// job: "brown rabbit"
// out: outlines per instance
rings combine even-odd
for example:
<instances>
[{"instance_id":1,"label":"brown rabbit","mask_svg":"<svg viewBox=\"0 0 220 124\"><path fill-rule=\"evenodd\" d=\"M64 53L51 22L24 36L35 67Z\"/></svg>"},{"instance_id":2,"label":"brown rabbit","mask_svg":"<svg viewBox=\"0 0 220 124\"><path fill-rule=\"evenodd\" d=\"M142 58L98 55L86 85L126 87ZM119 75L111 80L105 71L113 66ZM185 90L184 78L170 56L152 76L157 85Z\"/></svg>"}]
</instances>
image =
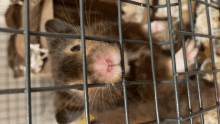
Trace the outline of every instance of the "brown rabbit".
<instances>
[{"instance_id":1,"label":"brown rabbit","mask_svg":"<svg viewBox=\"0 0 220 124\"><path fill-rule=\"evenodd\" d=\"M105 87L88 88L90 113L99 121L104 124L121 124L125 123L123 92L123 89L121 85L115 85L116 83L120 83L122 80L122 75L120 49L119 43L105 42L86 40L87 74L87 84L106 84ZM83 84L82 57L81 40L77 39L61 38L47 38L51 60L53 76L53 80L56 86L63 85L68 85ZM156 120L156 117L153 84L142 84L140 85L127 85L127 95L130 123L135 124ZM126 81L152 81L151 60L149 45L126 43L124 43L124 47L125 77ZM77 124L81 123L84 118L84 92L76 89L70 89L72 90L61 91L57 91L54 103L56 110L56 118L58 123L68 123ZM159 112L160 118L176 118L176 113L174 91L173 83L158 83L157 86L158 92ZM164 56L161 51L161 47L155 45L153 46L154 56L154 64L156 80L169 80L173 79L171 63L171 60L169 56ZM85 35L106 38L113 38L118 39L118 24L112 22L102 21L89 26L85 26ZM135 23L125 23L122 25L123 31L123 39L148 41L149 40L147 32L143 32L141 26ZM47 31L52 32L72 34L80 34L79 27L73 27L69 24L58 19L53 19L48 21L45 25ZM210 107L215 104L214 97L214 86L209 82L202 80L201 82L202 96L204 100L203 103L204 108ZM189 114L187 96L186 83L179 83L179 89L181 116ZM190 81L191 96L193 112L198 111L198 100L196 79ZM188 64L189 65L193 64L193 59L198 52L198 49L193 49L193 43L187 43L186 48ZM180 72L184 71L182 54L182 49L176 53L177 71ZM197 119L193 119L194 122L199 122L198 116ZM156 41L153 37L153 42L157 42Z\"/></svg>"}]
</instances>

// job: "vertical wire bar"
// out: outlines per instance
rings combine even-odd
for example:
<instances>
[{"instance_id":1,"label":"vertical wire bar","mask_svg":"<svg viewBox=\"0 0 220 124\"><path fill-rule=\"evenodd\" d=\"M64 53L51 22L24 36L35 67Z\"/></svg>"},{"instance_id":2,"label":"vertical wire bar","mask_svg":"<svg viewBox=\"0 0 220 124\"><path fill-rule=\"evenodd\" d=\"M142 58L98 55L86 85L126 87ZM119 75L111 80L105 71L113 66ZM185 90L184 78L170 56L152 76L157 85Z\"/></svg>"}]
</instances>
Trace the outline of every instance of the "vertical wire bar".
<instances>
[{"instance_id":1,"label":"vertical wire bar","mask_svg":"<svg viewBox=\"0 0 220 124\"><path fill-rule=\"evenodd\" d=\"M33 122L38 123L38 118L37 120L38 116L37 110L39 109L35 109L34 111L35 112L31 114L34 116L33 121ZM36 94L35 92L33 96L32 94L32 99L37 100L38 98L38 93L40 92L36 92ZM32 86L35 87L37 86L37 81L36 80L38 79L34 79L33 81L32 79ZM36 108L37 108L37 101L35 101L33 107ZM39 80L38 81L39 83ZM33 86L33 84L34 84L34 85ZM36 113L36 114L35 115L35 113Z\"/></svg>"},{"instance_id":2,"label":"vertical wire bar","mask_svg":"<svg viewBox=\"0 0 220 124\"><path fill-rule=\"evenodd\" d=\"M6 98L7 108L7 115L9 119L6 121L10 124L10 99L9 95L11 94L4 94L8 97ZM6 84L5 85L7 89L10 89L10 85L9 72L9 65L5 68L7 68L6 77L6 83L5 81ZM1 121L1 120L0 119L0 121Z\"/></svg>"},{"instance_id":3,"label":"vertical wire bar","mask_svg":"<svg viewBox=\"0 0 220 124\"><path fill-rule=\"evenodd\" d=\"M82 46L83 62L83 71L84 87L84 91L85 107L85 112L86 120L86 124L90 124L89 110L88 95L87 77L87 73L86 60L86 48L85 39L84 24L84 18L83 14L84 16L83 12L84 6L83 8L84 0L79 0L80 4L80 24L81 36Z\"/></svg>"},{"instance_id":4,"label":"vertical wire bar","mask_svg":"<svg viewBox=\"0 0 220 124\"><path fill-rule=\"evenodd\" d=\"M129 122L128 109L127 98L126 83L125 78L125 74L124 59L124 54L123 45L124 47L122 39L123 38L122 33L122 24L121 19L122 21L121 10L121 0L118 0L118 21L119 35L120 49L121 57L122 73L122 78L123 92L124 98L125 112L126 124L129 124Z\"/></svg>"},{"instance_id":5,"label":"vertical wire bar","mask_svg":"<svg viewBox=\"0 0 220 124\"><path fill-rule=\"evenodd\" d=\"M220 124L220 116L219 118L220 114L220 109L217 109L218 120L218 124ZM220 7L220 0L218 0L218 7ZM219 11L220 13L220 10Z\"/></svg>"},{"instance_id":6,"label":"vertical wire bar","mask_svg":"<svg viewBox=\"0 0 220 124\"><path fill-rule=\"evenodd\" d=\"M155 72L154 60L153 45L152 41L151 26L150 11L150 5L149 0L147 0L147 14L148 26L149 24L148 29L149 37L150 45L149 43L150 47L151 61L151 65L153 80L154 88L155 104L156 110L157 124L160 124L159 109L158 102L157 87Z\"/></svg>"},{"instance_id":7,"label":"vertical wire bar","mask_svg":"<svg viewBox=\"0 0 220 124\"><path fill-rule=\"evenodd\" d=\"M29 0L25 0L25 10L24 8L25 12L24 11L25 15L24 20L25 24L25 28L24 32L25 38L25 51L26 55L25 59L26 69L26 83L25 88L27 104L27 124L32 124L32 120L31 105L31 85L30 68L30 40L29 23Z\"/></svg>"},{"instance_id":8,"label":"vertical wire bar","mask_svg":"<svg viewBox=\"0 0 220 124\"><path fill-rule=\"evenodd\" d=\"M183 48L183 54L184 62L185 72L188 72L187 60L186 55L185 40L184 35L181 35L182 47L183 45L182 50ZM188 102L190 114L192 113L191 98L190 93L189 78L187 74L185 77L186 78L187 90ZM179 14L180 26L180 30L183 31L184 31L183 26L182 14L182 10L181 1L180 0L178 1L179 7L178 6L179 10ZM190 123L192 124L193 122L193 120L191 116L190 118Z\"/></svg>"},{"instance_id":9,"label":"vertical wire bar","mask_svg":"<svg viewBox=\"0 0 220 124\"><path fill-rule=\"evenodd\" d=\"M170 0L166 0L167 8L168 21L169 33L169 37L171 44L171 50L172 66L173 75L174 77L173 76L174 82L174 88L175 96L176 106L177 122L179 124L181 123L180 118L180 111L179 98L178 87L176 73L176 68L175 55L174 46L173 35L172 31L173 31L172 23L171 12Z\"/></svg>"},{"instance_id":10,"label":"vertical wire bar","mask_svg":"<svg viewBox=\"0 0 220 124\"><path fill-rule=\"evenodd\" d=\"M214 50L213 45L212 38L209 38L210 50L211 54L212 68L214 71L215 69L215 65ZM218 90L218 86L217 81L216 74L217 73L213 72L213 78L215 86L215 93L216 101L216 105L219 105L219 99ZM209 35L212 35L211 26L210 19L209 10L209 6L206 5L206 14L207 18L208 32ZM220 117L219 113L220 109L218 108L217 107L218 122L218 124L220 124ZM205 0L206 3L208 3L208 0Z\"/></svg>"},{"instance_id":11,"label":"vertical wire bar","mask_svg":"<svg viewBox=\"0 0 220 124\"><path fill-rule=\"evenodd\" d=\"M190 15L189 13L190 21L190 25L192 34L193 33L195 32L194 29L194 20L193 22L194 18L192 13L192 9L191 0L188 0L188 6ZM203 110L202 98L201 93L200 81L199 78L200 80L200 75L198 74L196 74L197 82L198 89L199 103L199 109L202 110ZM195 69L197 70L199 69L197 55L194 60L195 62ZM202 113L200 117L201 121L201 124L204 124L204 114ZM192 36L192 40L195 41L195 36ZM194 45L194 48L196 48L196 42Z\"/></svg>"},{"instance_id":12,"label":"vertical wire bar","mask_svg":"<svg viewBox=\"0 0 220 124\"><path fill-rule=\"evenodd\" d=\"M218 124L220 124L220 116L219 118L220 114L220 109L217 109L218 120ZM220 7L220 0L218 0L218 7ZM220 10L219 11L220 13ZM218 87L217 86L217 88L218 88Z\"/></svg>"},{"instance_id":13,"label":"vertical wire bar","mask_svg":"<svg viewBox=\"0 0 220 124\"><path fill-rule=\"evenodd\" d=\"M19 109L20 111L19 102L19 95L21 94L15 94L17 95L16 99L17 107L16 112L17 110L17 115L16 119L17 121L15 122L20 123L19 120L20 122L19 117L20 119ZM19 79L16 83L16 88L19 88L20 83L19 85L20 82Z\"/></svg>"}]
</instances>

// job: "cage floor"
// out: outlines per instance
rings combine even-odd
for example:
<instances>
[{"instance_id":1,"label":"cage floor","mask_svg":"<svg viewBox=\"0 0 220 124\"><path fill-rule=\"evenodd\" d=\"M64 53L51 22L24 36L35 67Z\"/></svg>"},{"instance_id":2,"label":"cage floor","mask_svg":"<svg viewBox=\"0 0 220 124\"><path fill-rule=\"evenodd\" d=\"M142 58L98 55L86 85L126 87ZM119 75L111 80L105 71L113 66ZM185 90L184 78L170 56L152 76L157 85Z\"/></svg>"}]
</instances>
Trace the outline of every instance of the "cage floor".
<instances>
[{"instance_id":1,"label":"cage floor","mask_svg":"<svg viewBox=\"0 0 220 124\"><path fill-rule=\"evenodd\" d=\"M19 94L14 94L0 95L0 123L3 124L24 124L27 122L26 95L25 93L21 93ZM53 98L53 92L39 92L37 93L32 93L32 120L33 124L56 124L55 117L54 119ZM0 89L22 88L26 87L25 86L25 79L13 79L12 71L8 68L7 63L7 44L10 34L2 33L1 31L0 36L0 85ZM6 27L4 15L5 11L7 8L9 4L10 0L0 0L0 27ZM51 86L52 84L50 80L46 78L45 79L41 78L34 78L31 83L32 87L36 87Z\"/></svg>"}]
</instances>

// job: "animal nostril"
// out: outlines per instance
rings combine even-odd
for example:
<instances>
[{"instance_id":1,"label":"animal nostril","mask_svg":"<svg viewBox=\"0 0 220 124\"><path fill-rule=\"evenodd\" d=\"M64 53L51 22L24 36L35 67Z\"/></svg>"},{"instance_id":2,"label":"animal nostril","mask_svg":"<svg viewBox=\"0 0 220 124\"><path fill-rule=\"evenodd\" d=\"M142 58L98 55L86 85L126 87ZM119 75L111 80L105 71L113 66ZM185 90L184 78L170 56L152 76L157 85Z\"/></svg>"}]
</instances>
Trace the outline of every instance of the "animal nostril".
<instances>
[{"instance_id":1,"label":"animal nostril","mask_svg":"<svg viewBox=\"0 0 220 124\"><path fill-rule=\"evenodd\" d=\"M107 73L108 72L110 72L111 68L112 65L110 60L106 60L106 61L108 65Z\"/></svg>"},{"instance_id":2,"label":"animal nostril","mask_svg":"<svg viewBox=\"0 0 220 124\"><path fill-rule=\"evenodd\" d=\"M106 62L110 65L111 65L111 61L110 60L106 60Z\"/></svg>"}]
</instances>

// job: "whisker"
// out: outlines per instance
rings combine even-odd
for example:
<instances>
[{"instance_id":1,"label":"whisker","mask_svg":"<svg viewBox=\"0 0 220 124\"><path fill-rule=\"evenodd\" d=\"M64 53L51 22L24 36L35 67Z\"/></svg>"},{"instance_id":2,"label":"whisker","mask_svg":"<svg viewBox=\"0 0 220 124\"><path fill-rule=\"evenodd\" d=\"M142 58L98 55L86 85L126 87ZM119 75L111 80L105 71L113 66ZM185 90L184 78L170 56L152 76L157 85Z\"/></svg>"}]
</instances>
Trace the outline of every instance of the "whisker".
<instances>
[{"instance_id":1,"label":"whisker","mask_svg":"<svg viewBox=\"0 0 220 124\"><path fill-rule=\"evenodd\" d=\"M72 98L68 103L61 107L63 108L59 109L60 110L56 112L55 115L56 115L62 110L71 102L74 100ZM63 101L69 97L68 95Z\"/></svg>"},{"instance_id":2,"label":"whisker","mask_svg":"<svg viewBox=\"0 0 220 124\"><path fill-rule=\"evenodd\" d=\"M98 9L97 11L98 7L96 7L95 16L95 23L97 23L97 19L96 21L97 17L97 15ZM97 6L99 6L99 2L98 1Z\"/></svg>"},{"instance_id":3,"label":"whisker","mask_svg":"<svg viewBox=\"0 0 220 124\"><path fill-rule=\"evenodd\" d=\"M112 92L111 88L112 90L111 85L111 84L107 86L109 86L108 89L110 93L109 93L112 99L111 100L111 104L113 108L116 107L117 107L114 101L113 94L112 96Z\"/></svg>"},{"instance_id":4,"label":"whisker","mask_svg":"<svg viewBox=\"0 0 220 124\"><path fill-rule=\"evenodd\" d=\"M63 8L61 4L60 6L61 8L64 14L64 15L68 22L71 26L74 30L75 28L75 30L77 33L81 33L80 32L76 25L73 24L75 23L71 23L71 19L69 15L63 0L62 0L63 6L64 4L64 9ZM64 10L65 8L66 12L66 14Z\"/></svg>"},{"instance_id":5,"label":"whisker","mask_svg":"<svg viewBox=\"0 0 220 124\"><path fill-rule=\"evenodd\" d=\"M86 9L86 5L87 5L85 0L85 12L84 10L86 17L87 18L85 18L87 22L88 28L87 30L89 31L89 35L91 35L90 25L88 24L90 24L89 20L90 22L89 18L90 20L90 12L89 14L87 13ZM90 10L89 8L89 13L90 11Z\"/></svg>"},{"instance_id":6,"label":"whisker","mask_svg":"<svg viewBox=\"0 0 220 124\"><path fill-rule=\"evenodd\" d=\"M91 107L92 109L93 107L96 96L96 94L98 89L97 87L94 95L93 100Z\"/></svg>"},{"instance_id":7,"label":"whisker","mask_svg":"<svg viewBox=\"0 0 220 124\"><path fill-rule=\"evenodd\" d=\"M119 92L117 87L115 87L115 85L111 84L113 88L116 92L118 95L119 93L119 96L123 97L122 93L121 95L120 92Z\"/></svg>"}]
</instances>

